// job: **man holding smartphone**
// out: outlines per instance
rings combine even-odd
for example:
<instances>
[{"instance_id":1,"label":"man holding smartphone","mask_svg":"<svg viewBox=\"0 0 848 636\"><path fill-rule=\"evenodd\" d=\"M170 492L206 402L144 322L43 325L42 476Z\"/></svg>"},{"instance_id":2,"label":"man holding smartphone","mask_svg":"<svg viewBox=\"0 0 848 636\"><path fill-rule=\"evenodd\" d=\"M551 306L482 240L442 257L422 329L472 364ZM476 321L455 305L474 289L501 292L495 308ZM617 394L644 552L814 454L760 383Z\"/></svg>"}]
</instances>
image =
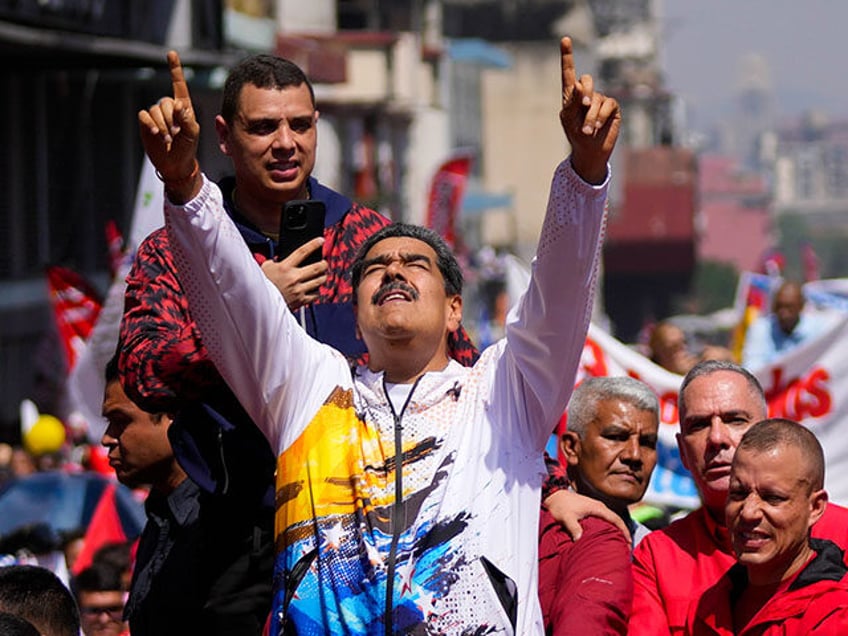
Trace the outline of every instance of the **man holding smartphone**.
<instances>
[{"instance_id":1,"label":"man holding smartphone","mask_svg":"<svg viewBox=\"0 0 848 636\"><path fill-rule=\"evenodd\" d=\"M556 168L543 229L527 291L509 318L505 338L488 349L470 370L451 359L449 341L462 320L462 272L444 241L430 229L394 224L370 236L355 259L352 275L357 327L368 348L369 362L351 370L343 354L308 337L241 247L219 189L201 175L196 157L199 130L177 53L169 53L174 96L138 114L145 151L164 178L166 226L190 301L204 307L196 316L211 357L278 455L276 531L277 560L271 633L469 633L544 634L537 594L536 546L544 447L568 400L586 336L600 255L609 159L620 130L618 102L594 90L592 76L576 74L570 39L561 40L562 86L560 121L573 153ZM257 355L272 348L276 355Z\"/></svg>"},{"instance_id":2,"label":"man holding smartphone","mask_svg":"<svg viewBox=\"0 0 848 636\"><path fill-rule=\"evenodd\" d=\"M350 273L353 258L364 239L389 223L386 218L319 183L311 174L315 163L318 118L312 86L300 68L286 59L268 55L252 55L234 67L225 83L220 114L214 120L221 151L231 158L234 175L220 181L227 212L266 276L277 286L290 309L302 313L308 334L335 347L353 360L364 358L365 344L355 336ZM187 473L204 491L266 507L265 523L256 529L258 555L270 554L273 520L275 455L234 396L210 360L178 277L166 231L159 229L141 244L127 282L125 313L121 324L119 365L122 383L130 399L146 411L175 413L175 421L169 432L176 456ZM315 200L325 207L324 236L308 241L284 259L279 259L281 213L288 201ZM469 364L477 355L468 338L456 338L455 357ZM271 562L266 559L263 567L246 574L271 580ZM304 264L304 260L317 249L324 253L317 263ZM280 351L268 350L264 355L280 355ZM233 580L234 591L244 583Z\"/></svg>"}]
</instances>

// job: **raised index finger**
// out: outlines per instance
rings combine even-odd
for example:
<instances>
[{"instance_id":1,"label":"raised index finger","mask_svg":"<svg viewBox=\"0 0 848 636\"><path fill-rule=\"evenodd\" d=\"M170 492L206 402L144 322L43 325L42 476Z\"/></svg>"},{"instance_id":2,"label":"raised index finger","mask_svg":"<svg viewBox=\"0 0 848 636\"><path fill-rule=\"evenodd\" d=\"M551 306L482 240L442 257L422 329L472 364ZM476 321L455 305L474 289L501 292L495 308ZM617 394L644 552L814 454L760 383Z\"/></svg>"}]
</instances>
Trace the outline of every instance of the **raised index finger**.
<instances>
[{"instance_id":1,"label":"raised index finger","mask_svg":"<svg viewBox=\"0 0 848 636\"><path fill-rule=\"evenodd\" d=\"M167 58L169 64L172 82L173 97L177 100L184 99L190 99L188 88L185 79L179 56L176 51L168 51Z\"/></svg>"},{"instance_id":2,"label":"raised index finger","mask_svg":"<svg viewBox=\"0 0 848 636\"><path fill-rule=\"evenodd\" d=\"M566 103L570 101L576 84L576 73L571 38L566 36L562 38L560 43L561 53L562 85L562 91L563 99Z\"/></svg>"}]
</instances>

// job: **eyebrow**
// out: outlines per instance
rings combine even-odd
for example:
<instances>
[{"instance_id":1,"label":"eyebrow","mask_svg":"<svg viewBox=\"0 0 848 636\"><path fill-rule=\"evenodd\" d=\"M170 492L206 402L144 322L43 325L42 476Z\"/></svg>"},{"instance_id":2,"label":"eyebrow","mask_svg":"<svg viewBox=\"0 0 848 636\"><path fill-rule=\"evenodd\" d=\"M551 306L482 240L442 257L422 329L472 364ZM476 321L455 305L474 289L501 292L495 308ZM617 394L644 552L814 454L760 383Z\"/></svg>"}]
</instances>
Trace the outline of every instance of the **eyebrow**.
<instances>
[{"instance_id":1,"label":"eyebrow","mask_svg":"<svg viewBox=\"0 0 848 636\"><path fill-rule=\"evenodd\" d=\"M259 115L251 117L243 113L238 113L237 118L246 124L267 123L274 123L278 125L282 121L290 122L312 122L314 115L314 111L310 112L305 112L289 116L267 115Z\"/></svg>"},{"instance_id":2,"label":"eyebrow","mask_svg":"<svg viewBox=\"0 0 848 636\"><path fill-rule=\"evenodd\" d=\"M743 409L737 409L735 410L729 410L718 413L719 417L723 420L729 418L746 417L750 420L751 414L747 411ZM704 414L691 414L684 418L683 423L686 423L698 421L702 421L706 419L710 419L716 414L711 412Z\"/></svg>"},{"instance_id":3,"label":"eyebrow","mask_svg":"<svg viewBox=\"0 0 848 636\"><path fill-rule=\"evenodd\" d=\"M419 261L425 261L432 264L432 259L425 254L413 253L400 253L399 257L403 264L407 264ZM383 254L370 259L364 260L362 266L363 270L375 264L382 265L387 265L393 260L393 256L388 254Z\"/></svg>"}]
</instances>

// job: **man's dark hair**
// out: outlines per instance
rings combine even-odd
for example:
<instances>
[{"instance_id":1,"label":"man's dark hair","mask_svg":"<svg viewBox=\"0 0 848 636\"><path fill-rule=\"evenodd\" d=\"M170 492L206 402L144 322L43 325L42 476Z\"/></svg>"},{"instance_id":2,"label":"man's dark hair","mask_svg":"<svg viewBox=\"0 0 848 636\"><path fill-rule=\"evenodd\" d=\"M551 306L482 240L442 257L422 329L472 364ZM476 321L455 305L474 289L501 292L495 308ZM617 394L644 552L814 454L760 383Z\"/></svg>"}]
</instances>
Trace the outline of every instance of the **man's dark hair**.
<instances>
[{"instance_id":1,"label":"man's dark hair","mask_svg":"<svg viewBox=\"0 0 848 636\"><path fill-rule=\"evenodd\" d=\"M779 446L794 447L800 451L803 461L803 465L795 467L800 479L808 484L809 493L824 488L825 464L823 451L820 443L814 433L801 424L792 420L781 418L770 418L756 423L744 434L737 448L737 454L743 450L752 451L758 453L765 453Z\"/></svg>"},{"instance_id":2,"label":"man's dark hair","mask_svg":"<svg viewBox=\"0 0 848 636\"><path fill-rule=\"evenodd\" d=\"M104 377L106 386L110 385L111 383L119 380L118 355L117 351L110 360L106 364L104 372ZM155 412L150 414L157 423L159 421L164 417L168 415L165 411Z\"/></svg>"},{"instance_id":3,"label":"man's dark hair","mask_svg":"<svg viewBox=\"0 0 848 636\"><path fill-rule=\"evenodd\" d=\"M0 612L0 635L5 636L40 636L39 631L29 622L23 618L7 612Z\"/></svg>"},{"instance_id":4,"label":"man's dark hair","mask_svg":"<svg viewBox=\"0 0 848 636\"><path fill-rule=\"evenodd\" d=\"M228 124L232 122L238 109L241 90L247 83L262 89L282 89L306 85L309 91L311 101L314 109L315 105L314 90L304 72L294 63L284 58L267 54L257 54L246 58L233 67L224 84L221 109L221 116Z\"/></svg>"},{"instance_id":5,"label":"man's dark hair","mask_svg":"<svg viewBox=\"0 0 848 636\"><path fill-rule=\"evenodd\" d=\"M81 592L124 591L121 568L110 562L95 560L86 568L73 578L71 587L76 598L79 599Z\"/></svg>"},{"instance_id":6,"label":"man's dark hair","mask_svg":"<svg viewBox=\"0 0 848 636\"><path fill-rule=\"evenodd\" d=\"M104 371L106 385L114 381L118 380L119 376L118 361L118 353L116 352L113 356L107 363L105 367L105 373Z\"/></svg>"},{"instance_id":7,"label":"man's dark hair","mask_svg":"<svg viewBox=\"0 0 848 636\"><path fill-rule=\"evenodd\" d=\"M685 376L680 386L678 395L679 419L681 423L685 418L686 409L684 397L685 390L692 381L698 377L707 376L720 371L727 371L738 374L745 378L752 395L762 402L763 412L767 411L767 405L764 391L758 379L749 371L743 367L733 362L724 360L704 360L697 363Z\"/></svg>"},{"instance_id":8,"label":"man's dark hair","mask_svg":"<svg viewBox=\"0 0 848 636\"><path fill-rule=\"evenodd\" d=\"M75 601L71 593L55 574L43 567L26 565L15 565L0 568L0 610L20 616L30 622L43 634L50 636L78 636L80 629L80 615Z\"/></svg>"},{"instance_id":9,"label":"man's dark hair","mask_svg":"<svg viewBox=\"0 0 848 636\"><path fill-rule=\"evenodd\" d=\"M124 541L122 542L112 542L106 543L96 550L92 558L92 564L103 563L110 567L117 569L121 573L130 571L132 564L132 541Z\"/></svg>"},{"instance_id":10,"label":"man's dark hair","mask_svg":"<svg viewBox=\"0 0 848 636\"><path fill-rule=\"evenodd\" d=\"M372 234L362 245L353 263L351 278L353 290L353 302L357 302L356 293L361 280L365 263L365 257L374 245L381 241L389 238L406 237L422 241L431 247L437 255L437 265L445 282L445 291L449 296L462 294L463 276L460 267L450 248L438 233L430 229L415 225L403 223L393 223Z\"/></svg>"}]
</instances>

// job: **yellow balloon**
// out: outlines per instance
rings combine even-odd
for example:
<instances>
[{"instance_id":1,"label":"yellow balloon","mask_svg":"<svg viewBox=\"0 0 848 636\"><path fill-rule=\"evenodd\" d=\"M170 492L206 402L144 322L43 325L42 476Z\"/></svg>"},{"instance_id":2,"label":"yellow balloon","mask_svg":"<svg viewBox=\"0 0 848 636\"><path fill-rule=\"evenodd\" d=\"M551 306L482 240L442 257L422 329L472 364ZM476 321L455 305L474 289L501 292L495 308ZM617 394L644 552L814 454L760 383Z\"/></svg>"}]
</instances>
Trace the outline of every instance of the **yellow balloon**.
<instances>
[{"instance_id":1,"label":"yellow balloon","mask_svg":"<svg viewBox=\"0 0 848 636\"><path fill-rule=\"evenodd\" d=\"M59 419L52 415L42 414L37 419L32 428L23 435L23 443L26 449L33 455L38 456L55 452L59 450L66 440L65 427Z\"/></svg>"}]
</instances>

